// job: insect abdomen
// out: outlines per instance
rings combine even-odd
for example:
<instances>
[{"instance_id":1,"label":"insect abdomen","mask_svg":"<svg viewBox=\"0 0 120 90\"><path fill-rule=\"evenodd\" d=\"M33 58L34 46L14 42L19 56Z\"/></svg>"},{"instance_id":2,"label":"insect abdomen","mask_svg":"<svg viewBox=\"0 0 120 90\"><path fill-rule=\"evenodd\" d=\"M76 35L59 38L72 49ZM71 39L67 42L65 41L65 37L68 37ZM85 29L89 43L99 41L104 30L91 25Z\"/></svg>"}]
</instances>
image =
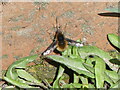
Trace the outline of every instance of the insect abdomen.
<instances>
[{"instance_id":1,"label":"insect abdomen","mask_svg":"<svg viewBox=\"0 0 120 90\"><path fill-rule=\"evenodd\" d=\"M62 51L64 51L67 47L67 43L64 39L64 41L58 41L57 50Z\"/></svg>"}]
</instances>

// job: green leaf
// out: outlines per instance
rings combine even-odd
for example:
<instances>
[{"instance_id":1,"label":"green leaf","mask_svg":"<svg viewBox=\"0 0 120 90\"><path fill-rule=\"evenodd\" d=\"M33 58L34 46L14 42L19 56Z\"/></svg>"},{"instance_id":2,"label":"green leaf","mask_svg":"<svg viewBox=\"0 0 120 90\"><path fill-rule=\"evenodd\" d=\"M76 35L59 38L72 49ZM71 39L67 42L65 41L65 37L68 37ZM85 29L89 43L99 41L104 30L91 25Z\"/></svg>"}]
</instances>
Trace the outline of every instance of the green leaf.
<instances>
[{"instance_id":1,"label":"green leaf","mask_svg":"<svg viewBox=\"0 0 120 90\"><path fill-rule=\"evenodd\" d=\"M120 60L118 55L118 59L116 58L110 60L111 63L118 65L120 65Z\"/></svg>"},{"instance_id":2,"label":"green leaf","mask_svg":"<svg viewBox=\"0 0 120 90\"><path fill-rule=\"evenodd\" d=\"M79 48L78 47L79 56L80 54L81 58L86 59L84 58L90 55L94 55L98 56L103 59L108 66L113 70L117 71L119 67L117 66L119 65L115 65L108 60L112 59L112 58L109 54L109 53L102 50L94 46L84 46Z\"/></svg>"},{"instance_id":3,"label":"green leaf","mask_svg":"<svg viewBox=\"0 0 120 90\"><path fill-rule=\"evenodd\" d=\"M114 83L110 77L105 73L104 72L104 77L105 81L109 83L111 85L115 84Z\"/></svg>"},{"instance_id":4,"label":"green leaf","mask_svg":"<svg viewBox=\"0 0 120 90\"><path fill-rule=\"evenodd\" d=\"M77 73L74 73L74 78L73 82L76 83L80 82L79 81L79 77Z\"/></svg>"},{"instance_id":5,"label":"green leaf","mask_svg":"<svg viewBox=\"0 0 120 90\"><path fill-rule=\"evenodd\" d=\"M14 63L14 68L16 65L16 68L26 68L26 65L31 62L35 60L38 56L37 54L35 55L29 56L22 58L19 60L15 62Z\"/></svg>"},{"instance_id":6,"label":"green leaf","mask_svg":"<svg viewBox=\"0 0 120 90\"><path fill-rule=\"evenodd\" d=\"M34 77L24 70L20 69L17 69L18 76L24 79L33 83L40 84L41 82L34 78Z\"/></svg>"},{"instance_id":7,"label":"green leaf","mask_svg":"<svg viewBox=\"0 0 120 90\"><path fill-rule=\"evenodd\" d=\"M34 56L30 56L22 58L19 60L14 62L8 69L4 78L6 81L12 84L21 88L30 88L32 87L26 84L27 81L24 80L19 78L19 77L17 70L18 68L21 69L25 68L28 63L33 61L34 60L39 56L37 55L32 55ZM23 76L26 77L23 75L22 74L21 72L21 76ZM23 72L24 73L25 75L25 72ZM20 75L20 71L19 73Z\"/></svg>"},{"instance_id":8,"label":"green leaf","mask_svg":"<svg viewBox=\"0 0 120 90\"><path fill-rule=\"evenodd\" d=\"M114 84L109 88L113 88L111 89L115 88L120 88L120 80Z\"/></svg>"},{"instance_id":9,"label":"green leaf","mask_svg":"<svg viewBox=\"0 0 120 90\"><path fill-rule=\"evenodd\" d=\"M13 86L5 86L4 90L11 89L11 90L14 89L14 90L18 90L19 89ZM3 88L0 88L0 90L3 90Z\"/></svg>"},{"instance_id":10,"label":"green leaf","mask_svg":"<svg viewBox=\"0 0 120 90\"><path fill-rule=\"evenodd\" d=\"M46 56L49 58L55 61L65 65L66 66L71 69L75 71L80 74L84 74L88 76L89 77L94 78L94 74L87 70L83 65L81 61L81 58L74 58L74 59L61 56L55 55L49 55L51 56Z\"/></svg>"},{"instance_id":11,"label":"green leaf","mask_svg":"<svg viewBox=\"0 0 120 90\"><path fill-rule=\"evenodd\" d=\"M106 70L105 72L107 75L107 77L108 75L110 79L115 83L119 80L120 75L117 74L117 72L113 71Z\"/></svg>"},{"instance_id":12,"label":"green leaf","mask_svg":"<svg viewBox=\"0 0 120 90\"><path fill-rule=\"evenodd\" d=\"M84 63L83 62L84 67L88 70L93 73L95 73L95 69L88 64Z\"/></svg>"},{"instance_id":13,"label":"green leaf","mask_svg":"<svg viewBox=\"0 0 120 90\"><path fill-rule=\"evenodd\" d=\"M64 66L62 65L60 65L59 68L57 77L53 84L53 87L51 88L60 88L59 81L60 83L60 78L62 77L64 70Z\"/></svg>"},{"instance_id":14,"label":"green leaf","mask_svg":"<svg viewBox=\"0 0 120 90\"><path fill-rule=\"evenodd\" d=\"M94 84L88 84L88 87L91 88L93 89L91 90L96 90L92 88L95 88Z\"/></svg>"},{"instance_id":15,"label":"green leaf","mask_svg":"<svg viewBox=\"0 0 120 90\"><path fill-rule=\"evenodd\" d=\"M50 88L60 88L60 78L59 78L55 80L52 87Z\"/></svg>"},{"instance_id":16,"label":"green leaf","mask_svg":"<svg viewBox=\"0 0 120 90\"><path fill-rule=\"evenodd\" d=\"M10 83L21 88L33 88L33 87L28 85L24 83L19 82L13 79L6 77L4 77L4 81L5 80Z\"/></svg>"},{"instance_id":17,"label":"green leaf","mask_svg":"<svg viewBox=\"0 0 120 90\"><path fill-rule=\"evenodd\" d=\"M68 46L68 48L63 52L62 53L63 56L69 56L67 55L71 56L72 55L71 50L72 50L72 46Z\"/></svg>"},{"instance_id":18,"label":"green leaf","mask_svg":"<svg viewBox=\"0 0 120 90\"><path fill-rule=\"evenodd\" d=\"M6 77L16 80L15 79L19 78L18 77L18 75L16 71L16 68L25 68L28 63L33 61L34 60L39 56L37 55L32 55L34 56L30 56L22 58L19 60L14 62L8 69L6 75Z\"/></svg>"},{"instance_id":19,"label":"green leaf","mask_svg":"<svg viewBox=\"0 0 120 90\"><path fill-rule=\"evenodd\" d=\"M86 57L85 58L85 64L87 64L91 66L92 68L94 66L93 62L95 62L95 59L89 56L88 56ZM94 56L93 55L93 57L94 57Z\"/></svg>"},{"instance_id":20,"label":"green leaf","mask_svg":"<svg viewBox=\"0 0 120 90\"><path fill-rule=\"evenodd\" d=\"M109 53L106 52L94 46L85 46L78 48L79 55L84 59L86 59L84 58L90 55L96 55L105 60L108 59L108 60L112 58L109 54Z\"/></svg>"},{"instance_id":21,"label":"green leaf","mask_svg":"<svg viewBox=\"0 0 120 90\"><path fill-rule=\"evenodd\" d=\"M82 81L82 84L87 85L88 85L88 79L82 76L79 76L81 81Z\"/></svg>"},{"instance_id":22,"label":"green leaf","mask_svg":"<svg viewBox=\"0 0 120 90\"><path fill-rule=\"evenodd\" d=\"M76 83L72 83L70 84L66 84L61 87L63 88L81 88L82 86L82 84Z\"/></svg>"},{"instance_id":23,"label":"green leaf","mask_svg":"<svg viewBox=\"0 0 120 90\"><path fill-rule=\"evenodd\" d=\"M103 88L104 82L104 75L105 67L105 63L101 58L97 57L94 58L96 58L95 71L95 75L96 79L95 77L96 81L96 87L99 88Z\"/></svg>"},{"instance_id":24,"label":"green leaf","mask_svg":"<svg viewBox=\"0 0 120 90\"><path fill-rule=\"evenodd\" d=\"M115 46L120 49L120 41L119 43L120 37L114 34L108 34L108 38L111 43Z\"/></svg>"},{"instance_id":25,"label":"green leaf","mask_svg":"<svg viewBox=\"0 0 120 90\"><path fill-rule=\"evenodd\" d=\"M78 47L72 47L72 55L79 56L78 51L78 49L77 51Z\"/></svg>"}]
</instances>

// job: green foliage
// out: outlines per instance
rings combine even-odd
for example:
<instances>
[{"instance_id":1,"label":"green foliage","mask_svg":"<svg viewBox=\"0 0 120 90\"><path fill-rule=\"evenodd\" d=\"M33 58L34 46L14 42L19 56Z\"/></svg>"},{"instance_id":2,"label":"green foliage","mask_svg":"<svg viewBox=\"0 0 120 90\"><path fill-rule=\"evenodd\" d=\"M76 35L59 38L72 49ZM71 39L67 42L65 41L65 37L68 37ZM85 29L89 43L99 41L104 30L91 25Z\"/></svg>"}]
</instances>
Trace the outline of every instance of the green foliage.
<instances>
[{"instance_id":1,"label":"green foliage","mask_svg":"<svg viewBox=\"0 0 120 90\"><path fill-rule=\"evenodd\" d=\"M13 85L18 87L21 88L36 88L36 89L41 87L45 89L52 88L105 88L105 90L107 86L107 89L112 88L118 88L118 87L120 84L120 71L119 66L118 66L120 62L118 57L114 57L110 54L94 46L87 46L79 47L69 46L63 53L62 51L62 56L56 55L49 55L46 57L54 61L59 64L60 64L58 68L58 72L52 86L46 81L48 85L48 86L42 83L42 80L38 80L32 76L32 75L25 71L27 64L35 60L38 56L39 55L35 55L22 58L19 60L13 63L8 69L3 79L9 83L9 86ZM118 39L119 37L113 34L108 34L108 38L111 44L120 49ZM66 82L64 79L64 75L65 71L71 72L72 76L69 76L69 79L73 80L70 82ZM117 62L117 63L114 62L118 61ZM111 61L112 59L112 63Z\"/></svg>"},{"instance_id":2,"label":"green foliage","mask_svg":"<svg viewBox=\"0 0 120 90\"><path fill-rule=\"evenodd\" d=\"M34 56L30 56L22 58L19 60L13 63L8 69L5 76L2 78L5 80L9 83L16 86L20 88L36 88L33 86L30 85L39 85L43 87L45 86L42 86L41 81L38 80L34 78L34 77L24 70L27 66L27 64L35 60L38 56L39 55L32 55Z\"/></svg>"},{"instance_id":3,"label":"green foliage","mask_svg":"<svg viewBox=\"0 0 120 90\"><path fill-rule=\"evenodd\" d=\"M108 38L109 40L112 44L113 45L116 47L120 49L120 44L119 40L120 42L120 37L114 34L108 34Z\"/></svg>"},{"instance_id":4,"label":"green foliage","mask_svg":"<svg viewBox=\"0 0 120 90\"><path fill-rule=\"evenodd\" d=\"M47 57L56 62L60 63L61 66L62 64L62 70L59 70L57 75L60 77L57 77L53 84L55 86L51 88L106 88L107 85L107 88L118 88L120 80L120 74L118 74L119 67L118 64L115 64L109 61L115 58L111 56L110 55L109 53L102 50L94 46L89 46L77 47L73 47L69 46L69 48L61 54L63 55L61 56L57 55L53 55L47 56ZM69 83L63 83L63 80L61 79L63 76L63 70L67 69L64 67L67 67L73 71L73 81ZM119 48L118 41L118 36L117 36L113 34L108 34L108 38L111 44L112 44ZM118 62L120 63L119 59L117 57ZM72 78L71 76L70 78Z\"/></svg>"}]
</instances>

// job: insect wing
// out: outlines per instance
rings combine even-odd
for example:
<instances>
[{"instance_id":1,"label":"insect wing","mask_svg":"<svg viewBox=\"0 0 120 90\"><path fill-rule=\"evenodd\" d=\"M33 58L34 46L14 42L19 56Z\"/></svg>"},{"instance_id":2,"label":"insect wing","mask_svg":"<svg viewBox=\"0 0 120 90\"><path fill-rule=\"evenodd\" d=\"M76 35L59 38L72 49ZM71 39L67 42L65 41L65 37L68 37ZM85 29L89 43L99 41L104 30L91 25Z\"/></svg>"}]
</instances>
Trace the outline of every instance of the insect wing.
<instances>
[{"instance_id":1,"label":"insect wing","mask_svg":"<svg viewBox=\"0 0 120 90\"><path fill-rule=\"evenodd\" d=\"M54 50L57 46L57 41L53 41L49 47L42 53L42 55L46 55L52 52L53 50L54 52Z\"/></svg>"},{"instance_id":2,"label":"insect wing","mask_svg":"<svg viewBox=\"0 0 120 90\"><path fill-rule=\"evenodd\" d=\"M83 43L77 42L73 40L66 38L66 40L68 43L68 45L79 47L82 47L83 45Z\"/></svg>"}]
</instances>

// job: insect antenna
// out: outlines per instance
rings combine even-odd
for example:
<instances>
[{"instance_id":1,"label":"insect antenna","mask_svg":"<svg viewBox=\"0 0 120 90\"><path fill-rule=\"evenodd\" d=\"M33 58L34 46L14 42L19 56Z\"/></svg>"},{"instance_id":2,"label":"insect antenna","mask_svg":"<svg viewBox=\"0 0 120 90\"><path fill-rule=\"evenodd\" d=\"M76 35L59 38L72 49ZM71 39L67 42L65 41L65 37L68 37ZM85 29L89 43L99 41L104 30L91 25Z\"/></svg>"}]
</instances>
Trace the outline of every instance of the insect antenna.
<instances>
[{"instance_id":1,"label":"insect antenna","mask_svg":"<svg viewBox=\"0 0 120 90\"><path fill-rule=\"evenodd\" d=\"M56 24L53 25L55 29L54 41L55 40L56 40L57 35L60 31L61 33L60 29L61 27L59 23L58 22L58 18L57 16L55 22L56 20Z\"/></svg>"},{"instance_id":2,"label":"insect antenna","mask_svg":"<svg viewBox=\"0 0 120 90\"><path fill-rule=\"evenodd\" d=\"M68 32L66 32L66 28L68 24L66 23L63 29L63 33L64 35Z\"/></svg>"},{"instance_id":3,"label":"insect antenna","mask_svg":"<svg viewBox=\"0 0 120 90\"><path fill-rule=\"evenodd\" d=\"M55 26L59 31L60 27L60 24L58 22L58 17L56 17L56 26Z\"/></svg>"}]
</instances>

